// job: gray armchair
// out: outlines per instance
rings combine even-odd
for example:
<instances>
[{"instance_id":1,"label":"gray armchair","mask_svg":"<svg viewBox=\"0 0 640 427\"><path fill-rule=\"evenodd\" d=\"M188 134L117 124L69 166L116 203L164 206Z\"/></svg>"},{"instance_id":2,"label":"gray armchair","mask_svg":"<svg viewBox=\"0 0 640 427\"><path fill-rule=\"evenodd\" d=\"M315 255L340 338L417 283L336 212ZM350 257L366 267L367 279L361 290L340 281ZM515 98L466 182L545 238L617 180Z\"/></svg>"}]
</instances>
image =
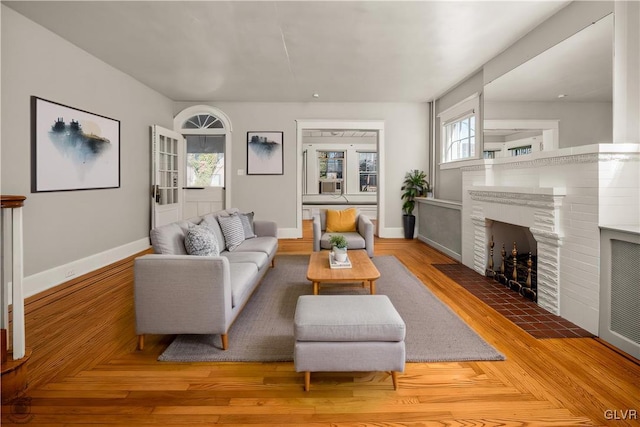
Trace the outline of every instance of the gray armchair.
<instances>
[{"instance_id":1,"label":"gray armchair","mask_svg":"<svg viewBox=\"0 0 640 427\"><path fill-rule=\"evenodd\" d=\"M319 251L322 249L331 249L331 244L328 242L332 234L342 234L347 239L348 245L348 249L366 249L368 256L373 258L374 252L374 226L370 219L358 211L356 218L356 232L346 232L334 233L326 232L326 209L321 209L318 215L314 215L313 220L313 251Z\"/></svg>"}]
</instances>

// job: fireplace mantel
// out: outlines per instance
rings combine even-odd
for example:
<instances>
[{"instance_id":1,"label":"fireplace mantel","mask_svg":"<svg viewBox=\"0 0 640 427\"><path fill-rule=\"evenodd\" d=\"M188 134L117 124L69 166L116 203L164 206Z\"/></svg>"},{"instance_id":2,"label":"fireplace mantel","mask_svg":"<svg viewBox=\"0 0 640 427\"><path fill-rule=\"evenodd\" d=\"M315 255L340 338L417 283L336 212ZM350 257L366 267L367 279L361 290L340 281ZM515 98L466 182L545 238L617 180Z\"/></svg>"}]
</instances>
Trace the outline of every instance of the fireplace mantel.
<instances>
[{"instance_id":1,"label":"fireplace mantel","mask_svg":"<svg viewBox=\"0 0 640 427\"><path fill-rule=\"evenodd\" d=\"M482 201L507 205L518 205L527 206L535 208L553 208L557 206L561 197L566 196L566 188L562 187L517 187L495 186L471 186L468 190L472 200L477 201Z\"/></svg>"}]
</instances>

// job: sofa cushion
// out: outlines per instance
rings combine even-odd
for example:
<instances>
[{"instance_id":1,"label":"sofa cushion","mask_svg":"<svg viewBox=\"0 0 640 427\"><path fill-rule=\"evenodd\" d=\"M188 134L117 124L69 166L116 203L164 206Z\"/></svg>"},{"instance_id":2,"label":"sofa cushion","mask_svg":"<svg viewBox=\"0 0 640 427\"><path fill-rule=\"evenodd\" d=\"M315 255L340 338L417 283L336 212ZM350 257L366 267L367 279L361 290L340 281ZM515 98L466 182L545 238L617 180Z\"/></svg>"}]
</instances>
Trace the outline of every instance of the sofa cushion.
<instances>
[{"instance_id":1,"label":"sofa cushion","mask_svg":"<svg viewBox=\"0 0 640 427\"><path fill-rule=\"evenodd\" d=\"M268 236L263 236L243 241L235 250L235 252L263 252L269 256L276 251L278 244L277 238Z\"/></svg>"},{"instance_id":2,"label":"sofa cushion","mask_svg":"<svg viewBox=\"0 0 640 427\"><path fill-rule=\"evenodd\" d=\"M187 231L194 223L187 221L180 221L154 228L150 232L150 237L154 252L158 254L181 255L187 255L184 243L184 238Z\"/></svg>"},{"instance_id":3,"label":"sofa cushion","mask_svg":"<svg viewBox=\"0 0 640 427\"><path fill-rule=\"evenodd\" d=\"M230 263L236 263L240 262L245 263L250 262L256 264L259 270L267 263L268 257L264 252L245 252L236 250L232 252L224 251L221 255L227 258Z\"/></svg>"},{"instance_id":4,"label":"sofa cushion","mask_svg":"<svg viewBox=\"0 0 640 427\"><path fill-rule=\"evenodd\" d=\"M323 249L333 249L330 240L331 236L335 234L342 234L346 239L348 244L347 247L349 249L365 249L365 240L359 233L355 232L331 233L326 233L322 234L320 241L320 247Z\"/></svg>"},{"instance_id":5,"label":"sofa cushion","mask_svg":"<svg viewBox=\"0 0 640 427\"><path fill-rule=\"evenodd\" d=\"M229 251L235 250L244 240L244 232L242 222L237 214L227 216L219 216L218 221L224 235L226 246Z\"/></svg>"},{"instance_id":6,"label":"sofa cushion","mask_svg":"<svg viewBox=\"0 0 640 427\"><path fill-rule=\"evenodd\" d=\"M225 240L224 235L220 227L217 217L213 214L206 214L202 220L201 225L207 225L213 232L216 237L219 247L221 251L226 249L226 244Z\"/></svg>"},{"instance_id":7,"label":"sofa cushion","mask_svg":"<svg viewBox=\"0 0 640 427\"><path fill-rule=\"evenodd\" d=\"M193 225L186 232L184 240L185 249L189 255L208 256L220 256L219 247L214 233L208 225L204 224L205 225Z\"/></svg>"},{"instance_id":8,"label":"sofa cushion","mask_svg":"<svg viewBox=\"0 0 640 427\"><path fill-rule=\"evenodd\" d=\"M343 210L336 210L328 209L326 215L326 232L356 232L357 215L358 211L354 208L350 208Z\"/></svg>"},{"instance_id":9,"label":"sofa cushion","mask_svg":"<svg viewBox=\"0 0 640 427\"><path fill-rule=\"evenodd\" d=\"M254 284L258 273L258 267L253 262L243 263L238 262L234 263L229 263L230 268L231 284L232 307L236 307L238 305L243 304L254 288Z\"/></svg>"}]
</instances>

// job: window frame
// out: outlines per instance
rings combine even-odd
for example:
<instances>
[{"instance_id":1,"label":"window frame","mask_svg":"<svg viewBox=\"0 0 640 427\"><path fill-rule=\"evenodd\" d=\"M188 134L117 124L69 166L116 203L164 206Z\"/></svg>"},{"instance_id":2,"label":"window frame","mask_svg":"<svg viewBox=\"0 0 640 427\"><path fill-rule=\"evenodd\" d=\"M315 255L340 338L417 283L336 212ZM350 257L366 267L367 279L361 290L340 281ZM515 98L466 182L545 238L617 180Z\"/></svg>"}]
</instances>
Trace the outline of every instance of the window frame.
<instances>
[{"instance_id":1,"label":"window frame","mask_svg":"<svg viewBox=\"0 0 640 427\"><path fill-rule=\"evenodd\" d=\"M358 194L376 194L377 192L379 175L378 168L378 151L358 150L356 152L358 156L358 168L357 172L358 182ZM375 155L375 169L374 173L376 178L376 191L362 191L360 186L361 174L366 173L370 175L373 174L369 171L360 171L360 154L371 154Z\"/></svg>"},{"instance_id":2,"label":"window frame","mask_svg":"<svg viewBox=\"0 0 640 427\"><path fill-rule=\"evenodd\" d=\"M484 155L481 149L481 130L479 112L479 94L474 94L437 115L440 122L440 157L441 165L464 161L479 159ZM469 135L465 138L456 140L459 142L464 139L469 140L473 137L473 143L469 145L469 155L466 157L461 157L453 159L449 156L450 150L447 149L449 144L447 128L451 126L469 119L473 117L474 122L473 131L473 136L471 136L471 129L469 129Z\"/></svg>"}]
</instances>

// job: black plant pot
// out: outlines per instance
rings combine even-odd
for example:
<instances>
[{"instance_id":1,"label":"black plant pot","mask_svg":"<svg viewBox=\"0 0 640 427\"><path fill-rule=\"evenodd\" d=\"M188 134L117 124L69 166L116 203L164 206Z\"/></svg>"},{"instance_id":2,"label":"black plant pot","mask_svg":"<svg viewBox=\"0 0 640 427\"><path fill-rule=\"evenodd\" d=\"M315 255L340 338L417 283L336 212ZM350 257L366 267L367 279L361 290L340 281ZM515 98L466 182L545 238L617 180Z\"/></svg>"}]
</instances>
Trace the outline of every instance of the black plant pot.
<instances>
[{"instance_id":1,"label":"black plant pot","mask_svg":"<svg viewBox=\"0 0 640 427\"><path fill-rule=\"evenodd\" d=\"M415 221L415 216L413 215L404 214L403 216L403 220L404 232L405 239L413 239L414 237Z\"/></svg>"}]
</instances>

